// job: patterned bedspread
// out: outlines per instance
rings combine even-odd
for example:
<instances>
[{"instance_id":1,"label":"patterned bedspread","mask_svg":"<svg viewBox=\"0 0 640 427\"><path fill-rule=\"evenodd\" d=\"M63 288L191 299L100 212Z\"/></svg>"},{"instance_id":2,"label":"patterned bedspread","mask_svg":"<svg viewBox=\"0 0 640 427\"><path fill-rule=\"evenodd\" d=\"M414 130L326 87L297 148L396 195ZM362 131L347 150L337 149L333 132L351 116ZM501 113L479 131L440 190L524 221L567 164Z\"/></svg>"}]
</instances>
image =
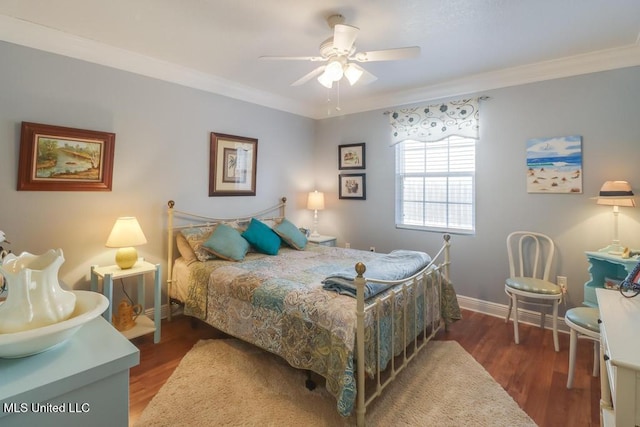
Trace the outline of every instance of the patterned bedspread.
<instances>
[{"instance_id":1,"label":"patterned bedspread","mask_svg":"<svg viewBox=\"0 0 640 427\"><path fill-rule=\"evenodd\" d=\"M277 257L250 252L242 263L219 260L192 263L189 269L189 289L184 313L202 319L216 328L281 356L296 368L311 370L325 377L327 390L336 396L339 412L347 417L355 405L356 386L354 367L356 311L356 299L323 289L321 281L333 272L362 262L366 264L384 254L315 245L309 245L305 250L300 251L282 247ZM447 282L440 297L442 304L442 316L448 323L461 317L453 287ZM384 359L378 362L385 366L391 353L396 353L402 348L383 349ZM374 354L366 363L368 373L375 372L376 358ZM364 320L373 324L369 316ZM440 316L432 311L431 316Z\"/></svg>"}]
</instances>

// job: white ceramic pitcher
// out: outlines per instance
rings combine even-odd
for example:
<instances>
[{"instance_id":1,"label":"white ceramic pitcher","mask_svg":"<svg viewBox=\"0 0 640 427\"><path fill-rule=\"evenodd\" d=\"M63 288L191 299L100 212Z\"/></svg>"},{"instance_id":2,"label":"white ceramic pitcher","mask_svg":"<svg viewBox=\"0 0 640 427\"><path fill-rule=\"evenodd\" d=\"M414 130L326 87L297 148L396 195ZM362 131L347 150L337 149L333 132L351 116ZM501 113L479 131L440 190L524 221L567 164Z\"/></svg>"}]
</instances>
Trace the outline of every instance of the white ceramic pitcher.
<instances>
[{"instance_id":1,"label":"white ceramic pitcher","mask_svg":"<svg viewBox=\"0 0 640 427\"><path fill-rule=\"evenodd\" d=\"M13 333L41 327L68 319L74 311L76 299L76 295L61 288L58 281L58 271L64 260L62 249L51 250L39 255L24 252L17 256L9 254L3 259L0 265L0 272L6 280L8 292L6 301L0 305L0 333Z\"/></svg>"}]
</instances>

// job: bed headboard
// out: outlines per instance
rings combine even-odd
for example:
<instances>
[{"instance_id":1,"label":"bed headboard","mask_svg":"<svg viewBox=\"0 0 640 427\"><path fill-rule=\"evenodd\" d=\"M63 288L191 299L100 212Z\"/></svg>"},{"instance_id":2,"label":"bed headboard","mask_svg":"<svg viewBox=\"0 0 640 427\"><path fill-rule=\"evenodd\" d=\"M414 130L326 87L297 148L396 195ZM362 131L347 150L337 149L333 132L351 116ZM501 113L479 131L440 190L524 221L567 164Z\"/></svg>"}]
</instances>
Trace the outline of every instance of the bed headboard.
<instances>
[{"instance_id":1,"label":"bed headboard","mask_svg":"<svg viewBox=\"0 0 640 427\"><path fill-rule=\"evenodd\" d=\"M172 269L174 260L177 258L176 253L176 235L182 230L193 228L208 226L213 226L219 223L228 223L233 222L241 224L245 222L248 224L253 217L264 221L284 219L287 197L281 197L278 203L265 209L245 215L237 217L227 218L208 216L184 211L176 209L176 204L173 200L169 200L167 204L167 292L169 299L171 294L171 287L173 279ZM169 303L169 320L171 317L171 306Z\"/></svg>"}]
</instances>

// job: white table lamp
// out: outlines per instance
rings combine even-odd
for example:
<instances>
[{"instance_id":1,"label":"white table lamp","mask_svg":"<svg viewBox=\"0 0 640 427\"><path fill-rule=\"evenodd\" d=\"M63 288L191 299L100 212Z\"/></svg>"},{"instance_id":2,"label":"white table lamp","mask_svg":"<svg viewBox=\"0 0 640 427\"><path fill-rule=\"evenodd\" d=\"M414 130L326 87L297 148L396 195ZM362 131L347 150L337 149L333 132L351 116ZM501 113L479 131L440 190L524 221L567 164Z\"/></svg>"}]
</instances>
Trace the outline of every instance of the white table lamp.
<instances>
[{"instance_id":1,"label":"white table lamp","mask_svg":"<svg viewBox=\"0 0 640 427\"><path fill-rule=\"evenodd\" d=\"M320 235L317 231L318 218L317 214L318 210L323 210L325 206L324 203L324 193L320 192L316 191L309 193L308 198L307 209L314 210L314 214L313 229L311 236L316 237Z\"/></svg>"},{"instance_id":2,"label":"white table lamp","mask_svg":"<svg viewBox=\"0 0 640 427\"><path fill-rule=\"evenodd\" d=\"M135 217L119 217L116 221L109 236L105 245L106 247L119 248L116 254L116 264L122 269L129 269L137 262L138 256L137 251L134 246L142 245L148 243L139 224Z\"/></svg>"},{"instance_id":3,"label":"white table lamp","mask_svg":"<svg viewBox=\"0 0 640 427\"><path fill-rule=\"evenodd\" d=\"M612 244L600 250L601 251L617 255L621 255L624 249L620 244L618 229L618 223L619 207L635 207L634 194L629 183L625 181L606 181L601 188L599 196L595 198L597 200L597 204L602 205L612 206L614 219L613 234Z\"/></svg>"}]
</instances>

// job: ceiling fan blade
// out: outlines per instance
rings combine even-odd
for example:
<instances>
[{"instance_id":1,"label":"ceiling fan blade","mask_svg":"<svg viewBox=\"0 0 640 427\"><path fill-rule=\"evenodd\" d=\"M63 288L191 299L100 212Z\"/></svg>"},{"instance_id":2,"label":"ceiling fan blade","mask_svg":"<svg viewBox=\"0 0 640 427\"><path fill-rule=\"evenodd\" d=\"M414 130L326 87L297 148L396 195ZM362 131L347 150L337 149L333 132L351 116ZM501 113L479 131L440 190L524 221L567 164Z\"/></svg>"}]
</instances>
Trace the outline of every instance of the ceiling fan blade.
<instances>
[{"instance_id":1,"label":"ceiling fan blade","mask_svg":"<svg viewBox=\"0 0 640 427\"><path fill-rule=\"evenodd\" d=\"M322 61L326 61L328 59L320 56L260 56L259 59L266 60L296 60L316 62Z\"/></svg>"},{"instance_id":2,"label":"ceiling fan blade","mask_svg":"<svg viewBox=\"0 0 640 427\"><path fill-rule=\"evenodd\" d=\"M318 67L291 84L291 86L297 86L301 85L318 76L323 72L326 67L325 65Z\"/></svg>"},{"instance_id":3,"label":"ceiling fan blade","mask_svg":"<svg viewBox=\"0 0 640 427\"><path fill-rule=\"evenodd\" d=\"M366 85L371 83L377 80L377 77L365 69L361 67L360 68L362 69L363 73L359 80L358 79L358 84ZM352 65L357 66L357 63Z\"/></svg>"},{"instance_id":4,"label":"ceiling fan blade","mask_svg":"<svg viewBox=\"0 0 640 427\"><path fill-rule=\"evenodd\" d=\"M357 37L359 30L359 28L353 26L342 24L336 24L334 27L333 48L340 54L349 54Z\"/></svg>"},{"instance_id":5,"label":"ceiling fan blade","mask_svg":"<svg viewBox=\"0 0 640 427\"><path fill-rule=\"evenodd\" d=\"M420 47L416 46L412 47L408 47L364 52L357 52L352 59L361 62L385 61L407 59L418 57L420 53Z\"/></svg>"}]
</instances>

